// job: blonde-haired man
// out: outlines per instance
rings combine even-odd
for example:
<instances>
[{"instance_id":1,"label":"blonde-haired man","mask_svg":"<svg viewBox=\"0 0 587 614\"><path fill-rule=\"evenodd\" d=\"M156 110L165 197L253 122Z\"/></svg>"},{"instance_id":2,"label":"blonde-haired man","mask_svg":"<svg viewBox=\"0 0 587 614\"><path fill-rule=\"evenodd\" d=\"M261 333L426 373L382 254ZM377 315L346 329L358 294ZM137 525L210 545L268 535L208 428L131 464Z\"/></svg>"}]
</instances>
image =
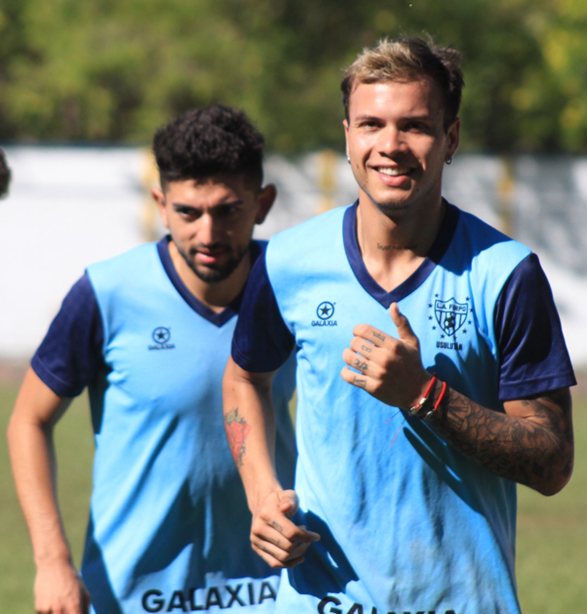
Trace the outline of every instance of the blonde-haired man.
<instances>
[{"instance_id":1,"label":"blonde-haired man","mask_svg":"<svg viewBox=\"0 0 587 614\"><path fill-rule=\"evenodd\" d=\"M575 381L551 293L536 256L530 250L441 198L443 166L451 162L459 143L460 123L458 112L463 80L455 50L438 48L419 39L397 39L366 50L346 72L342 83L347 153L360 192L356 204L338 209L274 237L251 273L225 376L225 407L251 427L237 457L253 515L252 546L271 565L285 568L276 607L282 613L377 614L432 612L439 614L519 613L514 572L516 481L549 496L562 489L571 476L573 460L570 387ZM293 346L297 348L298 376L297 438L299 453L294 491L284 490L275 477L271 460L270 380Z\"/></svg>"}]
</instances>

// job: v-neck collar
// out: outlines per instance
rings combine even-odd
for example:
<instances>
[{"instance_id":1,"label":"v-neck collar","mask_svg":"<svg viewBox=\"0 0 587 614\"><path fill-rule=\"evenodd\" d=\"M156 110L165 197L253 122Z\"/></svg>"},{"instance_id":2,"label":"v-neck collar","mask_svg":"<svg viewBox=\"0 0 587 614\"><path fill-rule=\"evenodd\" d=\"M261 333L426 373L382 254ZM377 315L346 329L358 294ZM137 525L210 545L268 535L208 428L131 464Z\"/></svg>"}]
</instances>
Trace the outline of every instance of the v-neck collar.
<instances>
[{"instance_id":1,"label":"v-neck collar","mask_svg":"<svg viewBox=\"0 0 587 614\"><path fill-rule=\"evenodd\" d=\"M385 291L372 277L365 266L358 243L357 234L357 214L358 200L345 211L343 222L343 238L345 250L349 263L354 274L361 285L371 296L387 309L394 302L398 302L416 290L428 277L444 255L454 236L460 213L459 209L445 201L446 209L444 218L437 236L427 256L415 272L402 283L390 292Z\"/></svg>"},{"instance_id":2,"label":"v-neck collar","mask_svg":"<svg viewBox=\"0 0 587 614\"><path fill-rule=\"evenodd\" d=\"M212 324L218 327L222 327L227 322L238 313L242 301L243 289L236 298L227 305L222 311L217 313L211 309L190 292L179 276L172 261L169 251L169 243L171 239L169 234L157 243L157 249L163 267L172 284L180 295L193 310ZM256 241L252 241L251 246L251 265L262 252L262 246Z\"/></svg>"}]
</instances>

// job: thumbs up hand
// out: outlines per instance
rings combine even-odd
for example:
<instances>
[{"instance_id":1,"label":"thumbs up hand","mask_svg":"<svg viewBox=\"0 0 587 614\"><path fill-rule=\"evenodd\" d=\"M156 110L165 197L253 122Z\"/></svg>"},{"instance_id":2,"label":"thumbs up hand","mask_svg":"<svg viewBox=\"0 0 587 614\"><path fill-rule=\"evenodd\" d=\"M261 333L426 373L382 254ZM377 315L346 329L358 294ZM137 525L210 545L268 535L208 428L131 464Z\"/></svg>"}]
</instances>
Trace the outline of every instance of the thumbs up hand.
<instances>
[{"instance_id":1,"label":"thumbs up hand","mask_svg":"<svg viewBox=\"0 0 587 614\"><path fill-rule=\"evenodd\" d=\"M370 394L384 403L405 409L414 406L424 394L433 376L422 365L419 342L406 317L401 314L396 303L390 305L390 315L398 331L398 339L367 324L357 325L353 331L354 336L349 347L343 351L343 358L347 365L341 371L342 378L350 384L364 389Z\"/></svg>"}]
</instances>

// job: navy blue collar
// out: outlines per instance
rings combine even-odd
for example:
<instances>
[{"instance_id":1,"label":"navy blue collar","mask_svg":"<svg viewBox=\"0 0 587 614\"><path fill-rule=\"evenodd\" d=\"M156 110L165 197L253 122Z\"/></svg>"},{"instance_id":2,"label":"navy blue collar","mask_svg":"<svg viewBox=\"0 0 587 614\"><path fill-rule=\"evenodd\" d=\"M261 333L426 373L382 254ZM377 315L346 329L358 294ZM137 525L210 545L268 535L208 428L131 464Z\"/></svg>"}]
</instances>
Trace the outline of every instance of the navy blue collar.
<instances>
[{"instance_id":1,"label":"navy blue collar","mask_svg":"<svg viewBox=\"0 0 587 614\"><path fill-rule=\"evenodd\" d=\"M398 302L416 290L428 277L444 255L454 236L460 213L459 209L445 201L446 211L439 232L429 253L425 259L415 272L401 284L390 292L385 291L370 275L363 261L357 238L356 225L357 201L345 211L343 223L343 238L346 254L352 270L362 287L385 308L389 308L393 302Z\"/></svg>"},{"instance_id":2,"label":"navy blue collar","mask_svg":"<svg viewBox=\"0 0 587 614\"><path fill-rule=\"evenodd\" d=\"M221 312L217 313L204 304L189 291L179 276L172 261L169 251L169 242L172 238L168 235L157 243L157 249L163 267L170 280L177 291L186 302L194 311L214 325L220 327L230 320L233 316L237 315L241 305L244 288L234 300ZM266 242L251 241L251 264L253 264L258 257L263 251Z\"/></svg>"}]
</instances>

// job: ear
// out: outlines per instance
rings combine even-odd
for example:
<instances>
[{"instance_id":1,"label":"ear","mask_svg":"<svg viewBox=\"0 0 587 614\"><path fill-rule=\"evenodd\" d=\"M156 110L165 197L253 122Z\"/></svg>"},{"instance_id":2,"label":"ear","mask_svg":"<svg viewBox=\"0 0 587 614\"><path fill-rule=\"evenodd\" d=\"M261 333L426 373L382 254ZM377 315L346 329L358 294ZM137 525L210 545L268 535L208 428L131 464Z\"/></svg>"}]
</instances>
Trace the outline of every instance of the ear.
<instances>
[{"instance_id":1,"label":"ear","mask_svg":"<svg viewBox=\"0 0 587 614\"><path fill-rule=\"evenodd\" d=\"M447 132L447 156L453 157L456 153L459 145L460 137L460 133L461 121L458 117L449 128Z\"/></svg>"},{"instance_id":2,"label":"ear","mask_svg":"<svg viewBox=\"0 0 587 614\"><path fill-rule=\"evenodd\" d=\"M348 122L345 118L343 121L344 130L345 134L345 139L346 153L347 159L350 159L348 141L348 135L349 127Z\"/></svg>"},{"instance_id":3,"label":"ear","mask_svg":"<svg viewBox=\"0 0 587 614\"><path fill-rule=\"evenodd\" d=\"M164 227L169 228L166 205L166 201L164 192L159 188L151 188L151 195L157 206Z\"/></svg>"},{"instance_id":4,"label":"ear","mask_svg":"<svg viewBox=\"0 0 587 614\"><path fill-rule=\"evenodd\" d=\"M269 184L262 188L257 196L257 200L259 207L255 220L255 224L262 224L265 219L275 200L277 193L277 188L273 184Z\"/></svg>"}]
</instances>

